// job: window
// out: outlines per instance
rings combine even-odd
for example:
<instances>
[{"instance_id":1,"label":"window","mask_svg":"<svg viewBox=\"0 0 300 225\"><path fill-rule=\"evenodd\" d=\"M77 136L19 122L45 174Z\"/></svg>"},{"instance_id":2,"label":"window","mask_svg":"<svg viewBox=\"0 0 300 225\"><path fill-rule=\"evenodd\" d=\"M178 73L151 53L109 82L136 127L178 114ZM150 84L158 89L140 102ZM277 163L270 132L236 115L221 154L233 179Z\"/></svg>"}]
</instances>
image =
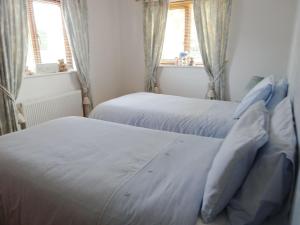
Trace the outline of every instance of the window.
<instances>
[{"instance_id":1,"label":"window","mask_svg":"<svg viewBox=\"0 0 300 225\"><path fill-rule=\"evenodd\" d=\"M202 65L202 60L199 48L198 40L194 18L192 1L187 0L181 1L171 2L169 7L167 23L164 44L162 56L161 64L166 65Z\"/></svg>"},{"instance_id":2,"label":"window","mask_svg":"<svg viewBox=\"0 0 300 225\"><path fill-rule=\"evenodd\" d=\"M72 66L72 55L70 46L67 37L62 17L61 9L60 0L28 0L28 20L30 37L29 38L29 42L27 62L27 66L29 70L33 71L36 64L45 63L58 63L58 59L64 59L66 63L70 66Z\"/></svg>"}]
</instances>

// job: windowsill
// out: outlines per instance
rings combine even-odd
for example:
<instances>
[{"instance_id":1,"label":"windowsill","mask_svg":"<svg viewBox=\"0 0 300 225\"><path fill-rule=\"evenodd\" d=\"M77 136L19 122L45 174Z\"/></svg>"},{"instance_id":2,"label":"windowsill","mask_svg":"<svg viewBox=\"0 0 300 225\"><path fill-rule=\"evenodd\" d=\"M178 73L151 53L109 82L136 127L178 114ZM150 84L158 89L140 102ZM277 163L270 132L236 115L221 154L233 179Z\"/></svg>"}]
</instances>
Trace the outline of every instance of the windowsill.
<instances>
[{"instance_id":1,"label":"windowsill","mask_svg":"<svg viewBox=\"0 0 300 225\"><path fill-rule=\"evenodd\" d=\"M74 74L78 71L72 70L64 72L50 73L38 74L28 75L24 75L24 79L28 79L37 78L45 77L60 76L72 74Z\"/></svg>"},{"instance_id":2,"label":"windowsill","mask_svg":"<svg viewBox=\"0 0 300 225\"><path fill-rule=\"evenodd\" d=\"M184 66L172 65L164 64L160 64L159 67L162 68L180 68L191 69L204 68L204 65L200 65L190 66L187 65L187 66L182 65Z\"/></svg>"}]
</instances>

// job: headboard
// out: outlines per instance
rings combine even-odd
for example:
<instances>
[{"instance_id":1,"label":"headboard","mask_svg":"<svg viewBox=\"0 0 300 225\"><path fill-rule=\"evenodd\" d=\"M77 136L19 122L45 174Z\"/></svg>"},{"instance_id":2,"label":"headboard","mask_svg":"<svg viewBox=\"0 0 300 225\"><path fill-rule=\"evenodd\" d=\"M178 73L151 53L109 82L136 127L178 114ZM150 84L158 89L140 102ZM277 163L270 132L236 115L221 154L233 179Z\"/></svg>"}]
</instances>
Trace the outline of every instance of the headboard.
<instances>
[{"instance_id":1,"label":"headboard","mask_svg":"<svg viewBox=\"0 0 300 225\"><path fill-rule=\"evenodd\" d=\"M299 158L298 162L300 162L299 146L300 140L300 75L294 77L290 79L291 87L292 85L292 90L290 90L290 95L293 102L294 107L294 111L296 126L296 128L298 136L298 158ZM298 172L297 187L296 185L295 195L292 212L292 217L291 225L299 225L300 223L300 169ZM300 164L300 163L298 163L298 168Z\"/></svg>"}]
</instances>

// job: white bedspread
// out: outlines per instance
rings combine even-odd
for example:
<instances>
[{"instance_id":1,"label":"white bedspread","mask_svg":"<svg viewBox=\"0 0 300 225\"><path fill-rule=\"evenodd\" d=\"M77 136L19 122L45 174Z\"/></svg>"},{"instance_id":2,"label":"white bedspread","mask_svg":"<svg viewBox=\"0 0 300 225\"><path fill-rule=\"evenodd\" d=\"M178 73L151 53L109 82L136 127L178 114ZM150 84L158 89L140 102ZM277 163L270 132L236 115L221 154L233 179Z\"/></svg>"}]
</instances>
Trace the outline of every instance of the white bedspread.
<instances>
[{"instance_id":1,"label":"white bedspread","mask_svg":"<svg viewBox=\"0 0 300 225\"><path fill-rule=\"evenodd\" d=\"M188 134L210 137L224 138L232 127L235 122L233 115L238 103L221 101L214 101L199 99L149 93L136 93L114 99L101 104L96 107L91 114L90 118L126 124L135 126L167 131Z\"/></svg>"},{"instance_id":2,"label":"white bedspread","mask_svg":"<svg viewBox=\"0 0 300 225\"><path fill-rule=\"evenodd\" d=\"M230 225L230 223L227 218L227 216L225 212L222 213L222 214L218 216L216 220L211 223L207 224L204 223L201 218L199 218L196 225Z\"/></svg>"},{"instance_id":3,"label":"white bedspread","mask_svg":"<svg viewBox=\"0 0 300 225\"><path fill-rule=\"evenodd\" d=\"M213 159L223 141L218 139L164 132L95 120L74 117L52 121L46 124L20 132L0 137L0 224L11 225L151 225L155 224L172 225L195 225L202 199L206 177Z\"/></svg>"}]
</instances>

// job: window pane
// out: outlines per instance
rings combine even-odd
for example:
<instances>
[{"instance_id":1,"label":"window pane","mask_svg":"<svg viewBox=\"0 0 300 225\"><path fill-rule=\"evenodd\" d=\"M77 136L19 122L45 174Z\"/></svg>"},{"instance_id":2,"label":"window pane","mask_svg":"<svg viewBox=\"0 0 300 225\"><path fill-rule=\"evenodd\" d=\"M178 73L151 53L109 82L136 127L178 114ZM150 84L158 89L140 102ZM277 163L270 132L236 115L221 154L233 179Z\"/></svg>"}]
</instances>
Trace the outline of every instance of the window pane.
<instances>
[{"instance_id":1,"label":"window pane","mask_svg":"<svg viewBox=\"0 0 300 225\"><path fill-rule=\"evenodd\" d=\"M192 15L191 22L191 34L190 51L190 57L193 57L196 63L200 64L204 63L202 61L202 58L200 52L198 37L196 29L194 17L194 13L192 9L192 12L191 17Z\"/></svg>"},{"instance_id":2,"label":"window pane","mask_svg":"<svg viewBox=\"0 0 300 225\"><path fill-rule=\"evenodd\" d=\"M66 62L66 55L64 42L63 29L62 18L60 6L55 4L45 2L35 1L33 3L34 13L37 30L40 47L41 59L42 63L57 63L57 59L64 59Z\"/></svg>"},{"instance_id":3,"label":"window pane","mask_svg":"<svg viewBox=\"0 0 300 225\"><path fill-rule=\"evenodd\" d=\"M171 2L171 9L169 9L166 30L165 39L163 48L162 59L162 63L170 63L172 64L177 63L181 64L182 62L173 60L177 57L179 57L181 52L187 51L187 61L183 61L184 65L189 62L190 58L193 58L193 61L198 65L203 63L200 51L197 34L194 17L194 14L192 4L189 5L189 3L183 1L181 6L179 2L174 7ZM188 31L190 33L184 33ZM184 27L187 25L188 27ZM179 7L181 8L174 8ZM189 13L186 15L184 14Z\"/></svg>"},{"instance_id":4,"label":"window pane","mask_svg":"<svg viewBox=\"0 0 300 225\"><path fill-rule=\"evenodd\" d=\"M179 56L180 52L184 52L184 42L185 20L185 10L183 9L172 9L174 10L169 10L168 15L166 30L164 44L163 50L162 59L174 59Z\"/></svg>"},{"instance_id":5,"label":"window pane","mask_svg":"<svg viewBox=\"0 0 300 225\"><path fill-rule=\"evenodd\" d=\"M35 68L35 64L34 55L32 44L31 34L29 34L28 43L28 49L27 60L26 65L30 71L34 72Z\"/></svg>"}]
</instances>

